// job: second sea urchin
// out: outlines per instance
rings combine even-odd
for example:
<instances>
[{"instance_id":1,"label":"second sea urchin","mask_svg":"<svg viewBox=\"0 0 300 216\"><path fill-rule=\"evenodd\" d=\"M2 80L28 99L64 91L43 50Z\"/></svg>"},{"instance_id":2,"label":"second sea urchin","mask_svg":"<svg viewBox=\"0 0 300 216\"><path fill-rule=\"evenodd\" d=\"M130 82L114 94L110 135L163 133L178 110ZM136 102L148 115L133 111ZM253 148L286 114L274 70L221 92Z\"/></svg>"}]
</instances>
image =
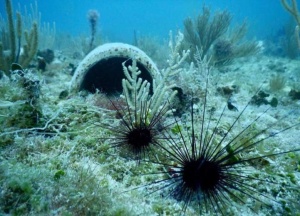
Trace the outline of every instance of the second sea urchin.
<instances>
[{"instance_id":1,"label":"second sea urchin","mask_svg":"<svg viewBox=\"0 0 300 216\"><path fill-rule=\"evenodd\" d=\"M293 174L284 173L284 171L279 172L277 166L270 164L269 160L276 160L277 157L294 153L300 151L299 147L289 150L270 150L266 153L259 150L263 146L265 141L270 141L278 135L299 125L299 122L284 128L278 129L274 133L274 124L269 124L262 129L254 130L255 125L260 123L261 119L269 109L268 107L261 115L242 127L238 127L238 122L241 121L246 110L250 105L250 101L237 116L224 132L220 132L220 129L226 108L225 106L218 119L214 118L212 110L208 110L207 105L207 89L203 101L202 112L197 112L193 109L194 103L192 102L191 106L190 123L181 123L176 120L177 134L176 138L173 133L165 133L165 139L166 143L161 150L165 152L166 158L162 158L154 163L163 165L165 171L156 173L155 175L161 174L159 179L149 184L152 185L158 185L160 191L167 197L172 197L178 201L183 202L182 213L186 213L188 206L198 207L200 214L207 213L214 215L236 215L240 206L245 206L244 211L253 214L262 211L260 210L283 214L287 209L287 212L294 208L299 208L299 204L290 200L287 204L287 197L290 192L299 190L299 185L294 181L288 181L285 177ZM232 130L237 130L237 133L231 134ZM299 199L299 197L293 197L293 199ZM268 206L268 210L263 208Z\"/></svg>"}]
</instances>

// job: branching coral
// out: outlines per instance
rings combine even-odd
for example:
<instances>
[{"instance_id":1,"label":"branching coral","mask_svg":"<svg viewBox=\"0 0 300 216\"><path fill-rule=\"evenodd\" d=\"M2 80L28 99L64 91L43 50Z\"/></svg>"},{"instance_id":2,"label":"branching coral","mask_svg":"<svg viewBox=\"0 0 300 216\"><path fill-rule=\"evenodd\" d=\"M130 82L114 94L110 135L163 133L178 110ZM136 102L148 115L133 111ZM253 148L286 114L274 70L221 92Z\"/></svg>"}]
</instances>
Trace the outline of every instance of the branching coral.
<instances>
[{"instance_id":1,"label":"branching coral","mask_svg":"<svg viewBox=\"0 0 300 216\"><path fill-rule=\"evenodd\" d=\"M245 22L239 26L226 36L223 36L215 42L213 46L212 61L217 65L222 65L230 63L233 60L237 58L242 57L248 56L256 53L259 51L259 47L258 47L256 42L252 41L243 41L243 39L246 35L247 31L247 26Z\"/></svg>"},{"instance_id":2,"label":"branching coral","mask_svg":"<svg viewBox=\"0 0 300 216\"><path fill-rule=\"evenodd\" d=\"M194 61L193 57L196 52L196 48L202 50L204 56L208 55L213 57L211 63L222 64L227 63L231 61L236 58L252 54L258 51L258 48L255 42L249 42L249 41L241 43L242 40L246 34L247 30L247 27L245 23L234 29L231 34L227 34L231 21L232 17L230 13L226 10L217 13L211 17L210 9L204 6L202 10L202 14L199 14L195 19L187 18L184 22L184 29L185 27L184 36L185 44L184 46L185 50L188 46L191 51L191 55L188 61Z\"/></svg>"},{"instance_id":3,"label":"branching coral","mask_svg":"<svg viewBox=\"0 0 300 216\"><path fill-rule=\"evenodd\" d=\"M32 22L32 28L30 32L26 31L22 32L22 24L21 15L18 11L16 16L17 22L16 30L14 25L12 3L11 5L11 0L5 0L6 7L7 21L7 29L2 29L1 39L0 46L0 70L3 70L7 76L11 76L9 70L12 63L20 63L25 69L33 58L37 51L38 47L38 28L37 21ZM21 49L22 34L24 34L26 44ZM5 51L6 48L10 50L8 55ZM4 38L10 38L8 40Z\"/></svg>"},{"instance_id":4,"label":"branching coral","mask_svg":"<svg viewBox=\"0 0 300 216\"><path fill-rule=\"evenodd\" d=\"M161 105L164 98L167 94L167 91L175 86L168 84L168 79L172 76L180 72L180 66L185 60L188 56L190 52L189 50L184 50L180 55L179 52L180 47L183 40L183 34L179 31L174 43L172 32L170 32L170 39L169 44L170 54L168 62L168 67L164 69L160 72L155 72L153 80L153 94L151 94L150 89L150 84L147 80L143 80L137 76L141 73L137 67L135 60L134 60L132 65L128 67L125 66L125 63L122 64L124 73L127 78L122 80L123 91L125 96L128 101L130 106L133 107L133 104L138 103L138 104L144 101L148 101L151 105L150 109L154 112L158 111ZM169 97L169 101L171 102L177 92L173 92Z\"/></svg>"},{"instance_id":5,"label":"branching coral","mask_svg":"<svg viewBox=\"0 0 300 216\"><path fill-rule=\"evenodd\" d=\"M298 45L299 50L300 48L300 39L299 35L300 21L300 14L298 10L297 0L296 2L296 0L292 0L292 2L290 6L287 1L287 0L281 0L281 2L284 8L293 16L297 23L297 26L295 28L295 35L297 39Z\"/></svg>"},{"instance_id":6,"label":"branching coral","mask_svg":"<svg viewBox=\"0 0 300 216\"><path fill-rule=\"evenodd\" d=\"M184 30L185 41L189 47L190 45L192 54L196 53L196 47L203 50L203 54L206 55L206 54L214 42L220 37L227 32L230 23L232 18L229 12L225 10L216 14L211 18L211 13L209 8L204 6L202 10L202 14L200 14L194 19L188 18L184 21L184 25L185 31Z\"/></svg>"},{"instance_id":7,"label":"branching coral","mask_svg":"<svg viewBox=\"0 0 300 216\"><path fill-rule=\"evenodd\" d=\"M122 81L123 93L122 97L126 100L126 108L119 107L116 102L112 102L114 107L117 111L117 113L121 120L119 126L115 127L108 125L104 126L111 130L113 135L113 146L125 147L131 153L133 153L134 158L141 159L141 156L147 156L151 153L153 153L153 146L158 147L163 139L162 132L165 128L162 123L162 121L168 111L168 105L173 99L176 94L176 91L170 89L174 86L167 84L168 79L170 76L179 72L178 68L189 54L189 51L184 51L181 55L177 53L184 36L180 33L177 35L175 46L173 43L172 33L171 32L169 45L171 52L169 63L169 67L162 71L161 73L157 72L154 75L152 90L150 88L150 82L140 77L141 73L138 67L134 56L132 60L132 65L126 66L126 61L122 63L123 70L125 77Z\"/></svg>"}]
</instances>

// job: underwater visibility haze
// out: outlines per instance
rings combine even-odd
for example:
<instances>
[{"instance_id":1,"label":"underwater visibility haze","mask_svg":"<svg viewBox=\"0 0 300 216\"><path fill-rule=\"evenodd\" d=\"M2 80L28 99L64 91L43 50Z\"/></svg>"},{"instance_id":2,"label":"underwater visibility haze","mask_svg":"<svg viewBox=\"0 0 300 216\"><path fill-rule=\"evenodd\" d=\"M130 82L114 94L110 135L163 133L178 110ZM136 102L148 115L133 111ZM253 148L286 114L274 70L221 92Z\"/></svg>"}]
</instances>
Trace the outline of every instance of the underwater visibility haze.
<instances>
[{"instance_id":1,"label":"underwater visibility haze","mask_svg":"<svg viewBox=\"0 0 300 216\"><path fill-rule=\"evenodd\" d=\"M0 9L0 215L148 215L300 215L300 55L300 2L296 0L185 0L152 0L148 1L128 0L97 1L93 0L81 1L3 0Z\"/></svg>"}]
</instances>

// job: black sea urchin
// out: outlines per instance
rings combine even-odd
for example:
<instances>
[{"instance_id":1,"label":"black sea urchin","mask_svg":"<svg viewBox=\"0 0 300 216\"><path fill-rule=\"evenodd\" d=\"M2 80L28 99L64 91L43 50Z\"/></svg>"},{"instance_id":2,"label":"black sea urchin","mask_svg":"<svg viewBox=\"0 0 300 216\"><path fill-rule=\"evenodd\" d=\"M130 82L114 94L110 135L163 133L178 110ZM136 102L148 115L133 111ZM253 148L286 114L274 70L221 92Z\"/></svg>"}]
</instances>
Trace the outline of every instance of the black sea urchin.
<instances>
[{"instance_id":1,"label":"black sea urchin","mask_svg":"<svg viewBox=\"0 0 300 216\"><path fill-rule=\"evenodd\" d=\"M268 153L258 151L258 148L263 145L263 141L270 141L271 138L300 124L298 123L272 133L270 132L274 125L267 125L263 130L253 130L267 111L242 128L237 128L238 122L242 120L242 116L250 103L249 102L222 134L219 130L226 107L222 111L220 117L213 122L213 112L207 109L206 97L205 95L202 111L198 114L193 108L193 102L191 106L190 124L186 124L186 130L183 129L183 125L178 121L176 127L181 129L178 131L179 141L170 133L166 133L165 140L169 143L162 147L167 157L153 163L164 165L166 171L162 173L163 178L152 183L149 185L159 185L159 190L179 201L183 201L183 205L182 212L185 213L188 206L198 206L200 213L209 213L215 215L244 215L240 212L241 205L245 205L244 211L252 212L251 214L259 212L264 206L268 206L274 214L291 211L296 212L291 209L300 207L298 201L289 200L287 205L287 195L291 191L296 191L300 189L297 181L291 182L286 171L279 171L278 167L274 165L270 165L268 160L277 157L293 152L300 151L299 147L292 150L275 150ZM230 134L234 128L240 132L234 135ZM290 199L296 200L296 197L291 196Z\"/></svg>"},{"instance_id":2,"label":"black sea urchin","mask_svg":"<svg viewBox=\"0 0 300 216\"><path fill-rule=\"evenodd\" d=\"M127 102L125 107L119 106L114 101L112 104L117 113L117 117L121 120L120 121L118 126L105 126L111 130L113 136L109 139L114 141L110 144L114 147L120 147L126 154L128 156L139 161L147 156L152 152L153 146L160 146L160 140L165 138L160 134L165 128L162 123L162 120L167 110L165 105L160 108L156 113L151 112L150 105L150 101L143 101L139 106L135 105L132 109Z\"/></svg>"}]
</instances>

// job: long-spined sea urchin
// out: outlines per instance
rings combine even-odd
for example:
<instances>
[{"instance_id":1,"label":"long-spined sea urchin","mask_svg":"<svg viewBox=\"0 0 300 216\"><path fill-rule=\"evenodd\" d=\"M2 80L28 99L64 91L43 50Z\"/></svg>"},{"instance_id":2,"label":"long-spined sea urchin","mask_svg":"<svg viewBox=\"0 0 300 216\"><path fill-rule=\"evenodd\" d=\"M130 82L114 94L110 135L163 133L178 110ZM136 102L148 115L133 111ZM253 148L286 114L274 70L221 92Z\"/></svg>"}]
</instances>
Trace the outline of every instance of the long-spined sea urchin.
<instances>
[{"instance_id":1,"label":"long-spined sea urchin","mask_svg":"<svg viewBox=\"0 0 300 216\"><path fill-rule=\"evenodd\" d=\"M267 153L261 153L256 149L261 147L264 141L269 141L278 135L299 125L299 122L290 125L274 132L274 124L268 124L262 129L253 132L253 127L258 124L269 109L268 107L264 112L249 123L242 127L238 127L238 122L241 121L246 110L250 105L250 101L227 128L223 134L219 132L219 128L223 119L226 108L225 106L219 117L213 120L213 112L207 108L207 95L208 77L206 83L206 92L203 100L202 111L197 115L192 101L191 107L190 122L183 130L183 124L176 120L176 127L180 129L176 138L171 132L166 133L165 138L166 144L161 148L165 153L166 157L157 161L149 161L158 164L163 165L165 171L154 174L162 174L162 178L148 185L159 185L155 191L161 191L166 196L170 196L179 201L183 202L182 213L186 212L188 206L198 206L200 213L209 213L215 215L236 215L242 204L247 207L243 209L251 214L259 212L263 206L269 206L271 214L278 214L288 213L293 208L299 208L300 206L298 202L285 198L289 191L294 191L294 197L299 190L299 186L297 182L290 181L289 174L278 171L278 167L274 165L269 165L269 159L278 157L300 151L299 146L290 150L274 150ZM234 130L238 131L237 133L229 134ZM239 211L239 215L243 214Z\"/></svg>"},{"instance_id":2,"label":"long-spined sea urchin","mask_svg":"<svg viewBox=\"0 0 300 216\"><path fill-rule=\"evenodd\" d=\"M161 142L164 138L161 132L166 129L166 126L163 126L162 123L163 118L167 111L166 104L159 109L156 113L152 113L150 109L149 101L143 101L138 107L136 104L134 108L130 108L130 107L127 101L125 107L119 107L116 103L111 101L112 104L117 113L118 118L120 118L119 126L111 126L109 125L103 126L109 129L112 133L112 137L108 139L112 140L111 144L112 147L120 147L121 151L125 151L128 156L139 161L149 155L152 151L154 146L160 146Z\"/></svg>"}]
</instances>

